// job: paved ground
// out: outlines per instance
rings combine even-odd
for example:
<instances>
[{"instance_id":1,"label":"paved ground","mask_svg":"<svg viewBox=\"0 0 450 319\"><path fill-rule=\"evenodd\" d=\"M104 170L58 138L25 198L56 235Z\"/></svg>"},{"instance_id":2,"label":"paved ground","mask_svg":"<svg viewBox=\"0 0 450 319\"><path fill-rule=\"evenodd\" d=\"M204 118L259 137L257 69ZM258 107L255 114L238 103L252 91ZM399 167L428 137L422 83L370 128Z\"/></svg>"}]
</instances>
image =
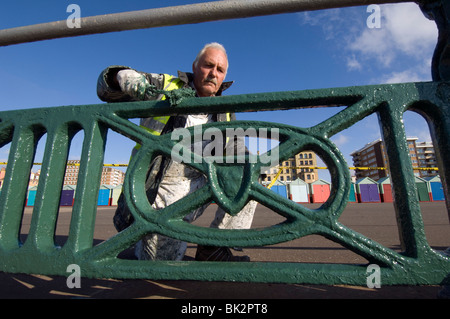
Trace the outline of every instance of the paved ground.
<instances>
[{"instance_id":1,"label":"paved ground","mask_svg":"<svg viewBox=\"0 0 450 319\"><path fill-rule=\"evenodd\" d=\"M177 281L81 279L81 288L68 289L65 277L0 273L0 298L48 298L53 299L82 298L95 299L118 298L177 299L181 300L190 299L325 299L333 298L338 299L358 298L373 299L436 299L440 286L383 286L379 289L370 289L366 287L287 284ZM366 260L335 243L318 236L309 236L291 242L267 247L247 248L243 251L254 261L317 262L336 263L366 263ZM389 202L376 204L349 204L340 219L343 224L392 249L398 250L400 246L393 207ZM449 220L444 202L421 203L427 239L433 248L443 250L450 246L450 229ZM111 223L114 207L99 207L96 224L95 241L99 242L109 238L116 233ZM272 225L280 221L280 217L264 207L258 206L253 226L258 227ZM70 218L70 208L62 208L57 228L57 239L62 245L67 235ZM21 236L25 238L31 215L31 209L26 207ZM199 225L208 225L213 209L207 211L203 217L197 221ZM195 253L195 244L189 244L186 259L192 259ZM308 204L312 208L318 205Z\"/></svg>"}]
</instances>

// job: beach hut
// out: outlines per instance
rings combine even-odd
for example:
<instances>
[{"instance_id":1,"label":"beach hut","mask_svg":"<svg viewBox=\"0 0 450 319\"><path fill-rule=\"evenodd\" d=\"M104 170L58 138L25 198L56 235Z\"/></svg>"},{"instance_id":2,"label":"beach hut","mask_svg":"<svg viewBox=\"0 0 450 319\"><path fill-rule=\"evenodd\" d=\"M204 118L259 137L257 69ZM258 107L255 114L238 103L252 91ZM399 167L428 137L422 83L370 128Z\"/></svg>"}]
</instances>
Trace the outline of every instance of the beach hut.
<instances>
[{"instance_id":1,"label":"beach hut","mask_svg":"<svg viewBox=\"0 0 450 319\"><path fill-rule=\"evenodd\" d=\"M60 206L72 206L73 204L74 199L75 195L75 186L69 185L65 185L62 190L60 200Z\"/></svg>"},{"instance_id":2,"label":"beach hut","mask_svg":"<svg viewBox=\"0 0 450 319\"><path fill-rule=\"evenodd\" d=\"M439 175L435 175L437 176L429 177L425 178L425 179L429 184L431 192L431 200L434 201L441 201L445 200L445 197L441 180Z\"/></svg>"},{"instance_id":3,"label":"beach hut","mask_svg":"<svg viewBox=\"0 0 450 319\"><path fill-rule=\"evenodd\" d=\"M349 195L348 202L357 202L356 196L355 183L352 182L350 186L350 190Z\"/></svg>"},{"instance_id":4,"label":"beach hut","mask_svg":"<svg viewBox=\"0 0 450 319\"><path fill-rule=\"evenodd\" d=\"M372 179L368 177L363 177L365 178L358 179L356 182L356 187L358 202L362 203L367 202L380 202L380 197L378 187L378 183Z\"/></svg>"},{"instance_id":5,"label":"beach hut","mask_svg":"<svg viewBox=\"0 0 450 319\"><path fill-rule=\"evenodd\" d=\"M379 191L380 195L380 198L382 202L393 202L392 186L391 184L390 177L383 177L385 178L381 178L378 182Z\"/></svg>"},{"instance_id":6,"label":"beach hut","mask_svg":"<svg viewBox=\"0 0 450 319\"><path fill-rule=\"evenodd\" d=\"M310 197L311 203L321 203L326 202L330 195L331 185L332 184L328 182L321 179L318 180L313 182L309 184L310 188Z\"/></svg>"},{"instance_id":7,"label":"beach hut","mask_svg":"<svg viewBox=\"0 0 450 319\"><path fill-rule=\"evenodd\" d=\"M110 202L110 195L111 191L110 187L109 187L105 185L101 185L99 192L97 205L100 206L108 206Z\"/></svg>"},{"instance_id":8,"label":"beach hut","mask_svg":"<svg viewBox=\"0 0 450 319\"><path fill-rule=\"evenodd\" d=\"M425 202L426 201L430 201L430 197L429 184L425 179L415 176L415 180L417 193L418 195L419 201Z\"/></svg>"},{"instance_id":9,"label":"beach hut","mask_svg":"<svg viewBox=\"0 0 450 319\"><path fill-rule=\"evenodd\" d=\"M120 195L122 191L123 185L119 185L114 187L111 189L111 201L110 205L113 206L117 206L117 203Z\"/></svg>"},{"instance_id":10,"label":"beach hut","mask_svg":"<svg viewBox=\"0 0 450 319\"><path fill-rule=\"evenodd\" d=\"M270 189L281 196L287 198L287 189L286 184L285 184L282 182L277 180L272 186Z\"/></svg>"},{"instance_id":11,"label":"beach hut","mask_svg":"<svg viewBox=\"0 0 450 319\"><path fill-rule=\"evenodd\" d=\"M309 201L308 188L308 183L299 178L294 181L291 182L288 186L289 193L290 197L291 200L298 203L308 203Z\"/></svg>"},{"instance_id":12,"label":"beach hut","mask_svg":"<svg viewBox=\"0 0 450 319\"><path fill-rule=\"evenodd\" d=\"M37 186L33 186L28 189L27 200L27 206L34 206L35 201L36 197L37 190Z\"/></svg>"}]
</instances>

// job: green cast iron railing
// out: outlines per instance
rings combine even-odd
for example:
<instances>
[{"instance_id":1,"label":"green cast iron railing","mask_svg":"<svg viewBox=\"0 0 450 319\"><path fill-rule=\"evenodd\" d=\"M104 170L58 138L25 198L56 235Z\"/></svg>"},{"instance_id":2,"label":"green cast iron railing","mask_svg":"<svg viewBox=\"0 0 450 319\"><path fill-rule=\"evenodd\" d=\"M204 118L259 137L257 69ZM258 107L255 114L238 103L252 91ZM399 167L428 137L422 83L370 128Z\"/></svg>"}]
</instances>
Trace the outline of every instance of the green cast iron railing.
<instances>
[{"instance_id":1,"label":"green cast iron railing","mask_svg":"<svg viewBox=\"0 0 450 319\"><path fill-rule=\"evenodd\" d=\"M449 161L446 157L450 150L450 83L443 81L413 83L227 96L218 98L186 98L173 107L166 101L137 102L75 106L0 112L0 146L10 143L10 153L0 200L0 270L6 272L36 273L67 276L67 265L79 264L83 276L103 278L129 278L207 280L366 285L367 265L260 262L238 263L171 261L143 261L118 259L118 255L148 233L158 233L192 243L235 247L271 245L314 234L326 237L381 267L381 281L384 285L403 284L449 284L450 258L432 249L426 239L402 120L404 112L410 110L420 113L428 122L436 151L440 173L448 202ZM156 137L128 120L132 118L182 114L238 112L336 106L343 108L340 112L309 129L278 124L250 121L208 124L202 127L202 132L212 127L225 132L226 128L278 129L280 145L269 152L278 152L280 162L304 150L312 150L324 160L332 179L332 190L329 199L320 208L312 210L281 197L257 183L261 168L264 164L261 160L225 165L200 158L189 165L208 176L209 184L162 210L153 210L145 195L145 176L150 162L158 154L170 156L175 143L169 134ZM347 205L350 183L348 167L339 150L329 139L333 136L375 112L378 117L389 160L402 252L396 252L341 224L338 219ZM131 226L109 239L97 245L93 245L97 200L106 142L110 129L143 145L129 164L123 190L134 219ZM200 227L184 222L182 218L194 209L212 201L216 202L231 214L237 213L249 200L255 200L284 217L283 223L260 229L223 230ZM71 140L80 130L85 133L77 188L67 242L61 247L56 247L54 238L62 186ZM45 134L47 138L38 189L29 232L24 243L19 240L29 176L38 140ZM194 128L190 128L191 135L197 134Z\"/></svg>"}]
</instances>

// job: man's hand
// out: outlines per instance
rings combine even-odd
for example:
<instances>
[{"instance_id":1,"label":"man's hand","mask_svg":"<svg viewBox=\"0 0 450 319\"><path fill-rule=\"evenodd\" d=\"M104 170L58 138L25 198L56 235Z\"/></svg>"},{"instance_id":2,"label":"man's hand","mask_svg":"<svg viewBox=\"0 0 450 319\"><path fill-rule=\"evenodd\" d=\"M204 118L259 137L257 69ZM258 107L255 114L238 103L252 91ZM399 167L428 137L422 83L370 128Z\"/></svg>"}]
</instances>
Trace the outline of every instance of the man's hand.
<instances>
[{"instance_id":1,"label":"man's hand","mask_svg":"<svg viewBox=\"0 0 450 319\"><path fill-rule=\"evenodd\" d=\"M146 94L147 90L150 86L150 84L144 74L142 74L133 70L122 70L117 73L116 79L119 87L120 87L121 91L129 95L137 100L146 100Z\"/></svg>"}]
</instances>

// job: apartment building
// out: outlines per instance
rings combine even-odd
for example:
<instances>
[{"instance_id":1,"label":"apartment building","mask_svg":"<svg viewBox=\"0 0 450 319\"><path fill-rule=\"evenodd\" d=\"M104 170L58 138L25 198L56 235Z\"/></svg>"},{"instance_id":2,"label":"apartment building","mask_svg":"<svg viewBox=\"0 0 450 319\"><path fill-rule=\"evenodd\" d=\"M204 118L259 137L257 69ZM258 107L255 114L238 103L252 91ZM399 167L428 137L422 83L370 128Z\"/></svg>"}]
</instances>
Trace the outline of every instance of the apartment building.
<instances>
[{"instance_id":1,"label":"apartment building","mask_svg":"<svg viewBox=\"0 0 450 319\"><path fill-rule=\"evenodd\" d=\"M354 167L370 168L368 169L356 169L355 174L357 179L366 177L370 177L374 180L378 180L389 175L389 163L385 147L382 139L378 139L351 153L353 160ZM418 138L416 137L407 137L408 153L413 167L436 167L436 160L434 154L434 149L432 143L426 142L417 142ZM437 171L431 170L423 170L415 169L414 174L419 177L425 177L437 175Z\"/></svg>"},{"instance_id":2,"label":"apartment building","mask_svg":"<svg viewBox=\"0 0 450 319\"><path fill-rule=\"evenodd\" d=\"M64 185L77 185L77 182L79 170L80 161L78 160L68 160L67 163L65 175L64 180Z\"/></svg>"},{"instance_id":3,"label":"apartment building","mask_svg":"<svg viewBox=\"0 0 450 319\"><path fill-rule=\"evenodd\" d=\"M125 178L125 174L123 171L110 167L103 167L101 180L101 184L104 185L111 185L116 186L122 184L123 184Z\"/></svg>"},{"instance_id":4,"label":"apartment building","mask_svg":"<svg viewBox=\"0 0 450 319\"><path fill-rule=\"evenodd\" d=\"M437 164L435 152L432 142L419 142L415 144L417 156L418 164L419 167L427 169L437 167ZM420 177L429 177L437 175L439 173L435 170L420 170Z\"/></svg>"},{"instance_id":5,"label":"apartment building","mask_svg":"<svg viewBox=\"0 0 450 319\"><path fill-rule=\"evenodd\" d=\"M115 168L111 167L103 167L101 179L100 184L103 185L117 186L124 183L125 176L125 172ZM79 170L80 160L69 160L67 163L64 180L64 185L71 185L76 186L77 184ZM30 172L29 187L38 186L41 171L39 170L35 172ZM0 188L3 184L6 171L6 167L0 167Z\"/></svg>"},{"instance_id":6,"label":"apartment building","mask_svg":"<svg viewBox=\"0 0 450 319\"><path fill-rule=\"evenodd\" d=\"M362 148L358 150L351 153L350 155L353 159L353 165L356 167L366 167L371 169L363 170L355 170L355 174L357 179L367 177L369 177L375 180L378 180L389 175L388 170L388 162L387 158L384 144L381 139L379 139L367 144ZM374 169L376 168L387 168L385 169Z\"/></svg>"},{"instance_id":7,"label":"apartment building","mask_svg":"<svg viewBox=\"0 0 450 319\"><path fill-rule=\"evenodd\" d=\"M125 172L115 168L109 167L103 167L101 179L100 184L105 185L109 185L116 186L124 183L125 176ZM77 183L79 170L80 160L68 160L66 170L64 181L64 185L76 185Z\"/></svg>"},{"instance_id":8,"label":"apartment building","mask_svg":"<svg viewBox=\"0 0 450 319\"><path fill-rule=\"evenodd\" d=\"M318 170L312 167L317 167L317 157L315 153L310 151L306 151L298 154L274 167L272 167L265 172L266 177L262 179L263 184L267 184L273 181L276 176L281 168L281 172L279 176L278 175L278 180L282 182L290 182L295 180L299 178L303 180L308 183L318 180Z\"/></svg>"}]
</instances>

